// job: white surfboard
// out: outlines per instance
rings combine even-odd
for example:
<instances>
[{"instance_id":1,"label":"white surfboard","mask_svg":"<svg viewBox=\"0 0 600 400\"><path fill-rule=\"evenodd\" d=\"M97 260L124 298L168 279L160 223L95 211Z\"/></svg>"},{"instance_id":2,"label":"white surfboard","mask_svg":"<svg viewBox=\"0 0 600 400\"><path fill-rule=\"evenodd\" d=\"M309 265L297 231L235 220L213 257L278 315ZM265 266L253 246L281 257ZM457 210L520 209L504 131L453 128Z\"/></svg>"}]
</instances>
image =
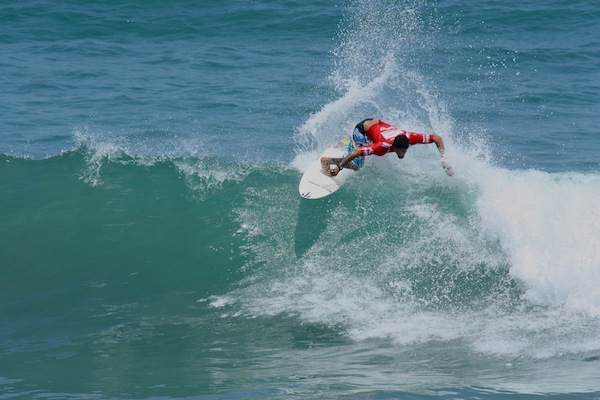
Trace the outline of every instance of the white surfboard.
<instances>
[{"instance_id":1,"label":"white surfboard","mask_svg":"<svg viewBox=\"0 0 600 400\"><path fill-rule=\"evenodd\" d=\"M348 177L358 172L347 168L342 169L337 176L333 177L328 176L322 173L321 157L330 157L341 158L345 151L349 142L350 138L346 138L325 150L318 158L311 163L301 178L299 185L299 192L302 197L308 199L319 199L327 196L337 191L341 187Z\"/></svg>"}]
</instances>

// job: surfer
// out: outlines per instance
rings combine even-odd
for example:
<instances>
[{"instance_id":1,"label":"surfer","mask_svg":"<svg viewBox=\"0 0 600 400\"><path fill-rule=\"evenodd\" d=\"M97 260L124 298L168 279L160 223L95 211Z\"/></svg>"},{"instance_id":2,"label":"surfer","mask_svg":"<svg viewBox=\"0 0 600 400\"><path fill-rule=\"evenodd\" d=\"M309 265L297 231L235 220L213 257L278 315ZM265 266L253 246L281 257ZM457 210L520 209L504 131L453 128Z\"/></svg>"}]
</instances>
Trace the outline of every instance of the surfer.
<instances>
[{"instance_id":1,"label":"surfer","mask_svg":"<svg viewBox=\"0 0 600 400\"><path fill-rule=\"evenodd\" d=\"M364 156L374 155L381 156L394 151L400 160L404 157L409 147L416 144L424 144L435 143L441 155L443 167L448 176L452 176L453 172L451 166L445 161L445 147L441 136L434 134L423 134L401 130L389 124L378 119L365 119L356 125L352 134L352 138L342 158L334 158L326 157L320 158L324 174L335 177L343 167L358 171L364 164Z\"/></svg>"}]
</instances>

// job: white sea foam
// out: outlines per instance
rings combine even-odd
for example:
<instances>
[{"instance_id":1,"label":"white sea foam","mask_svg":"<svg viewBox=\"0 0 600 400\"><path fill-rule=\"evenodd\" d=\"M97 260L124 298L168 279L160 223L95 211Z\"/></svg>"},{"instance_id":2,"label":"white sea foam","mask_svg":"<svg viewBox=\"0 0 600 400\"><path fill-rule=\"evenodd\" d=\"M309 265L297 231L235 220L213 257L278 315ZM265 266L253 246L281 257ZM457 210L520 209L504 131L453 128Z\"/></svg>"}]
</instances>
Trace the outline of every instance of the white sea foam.
<instances>
[{"instance_id":1,"label":"white sea foam","mask_svg":"<svg viewBox=\"0 0 600 400\"><path fill-rule=\"evenodd\" d=\"M483 227L500 238L504 249L511 259L511 273L527 285L527 299L537 304L564 305L600 317L600 289L597 284L600 280L600 243L597 231L600 224L600 176L593 174L568 173L554 174L531 170L527 171L510 171L499 168L484 167L470 177L481 191L476 205Z\"/></svg>"},{"instance_id":2,"label":"white sea foam","mask_svg":"<svg viewBox=\"0 0 600 400\"><path fill-rule=\"evenodd\" d=\"M73 132L73 136L76 144L76 148L85 148L85 165L81 172L81 179L85 182L92 186L97 186L102 183L101 172L103 166L105 162L121 157L124 153L123 146L112 141L102 140L96 134L86 127L76 128Z\"/></svg>"}]
</instances>

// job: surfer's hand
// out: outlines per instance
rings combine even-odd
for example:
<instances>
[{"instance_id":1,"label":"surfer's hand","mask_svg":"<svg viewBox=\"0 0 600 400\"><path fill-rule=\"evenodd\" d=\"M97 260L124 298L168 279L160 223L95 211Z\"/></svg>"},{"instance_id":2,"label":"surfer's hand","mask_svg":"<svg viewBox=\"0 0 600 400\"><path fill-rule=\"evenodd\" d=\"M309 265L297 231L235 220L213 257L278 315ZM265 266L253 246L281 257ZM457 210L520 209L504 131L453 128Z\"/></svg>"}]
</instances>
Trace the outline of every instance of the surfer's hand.
<instances>
[{"instance_id":1,"label":"surfer's hand","mask_svg":"<svg viewBox=\"0 0 600 400\"><path fill-rule=\"evenodd\" d=\"M453 170L451 166L445 161L443 159L442 163L442 167L443 167L445 171L448 176L453 176Z\"/></svg>"},{"instance_id":2,"label":"surfer's hand","mask_svg":"<svg viewBox=\"0 0 600 400\"><path fill-rule=\"evenodd\" d=\"M329 170L329 175L332 176L336 176L340 171L340 170L339 166L335 164L331 164Z\"/></svg>"}]
</instances>

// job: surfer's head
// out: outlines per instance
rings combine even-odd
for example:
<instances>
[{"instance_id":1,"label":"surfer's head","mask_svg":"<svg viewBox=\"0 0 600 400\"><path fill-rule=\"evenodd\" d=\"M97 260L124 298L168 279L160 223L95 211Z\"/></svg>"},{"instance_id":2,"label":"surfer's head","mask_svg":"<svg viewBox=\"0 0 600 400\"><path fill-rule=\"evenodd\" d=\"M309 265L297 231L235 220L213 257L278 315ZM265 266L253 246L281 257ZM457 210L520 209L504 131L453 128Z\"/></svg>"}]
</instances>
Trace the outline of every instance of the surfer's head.
<instances>
[{"instance_id":1,"label":"surfer's head","mask_svg":"<svg viewBox=\"0 0 600 400\"><path fill-rule=\"evenodd\" d=\"M398 157L398 158L402 159L405 155L409 146L409 142L407 137L404 135L400 135L395 137L394 141L392 146L394 150Z\"/></svg>"}]
</instances>

